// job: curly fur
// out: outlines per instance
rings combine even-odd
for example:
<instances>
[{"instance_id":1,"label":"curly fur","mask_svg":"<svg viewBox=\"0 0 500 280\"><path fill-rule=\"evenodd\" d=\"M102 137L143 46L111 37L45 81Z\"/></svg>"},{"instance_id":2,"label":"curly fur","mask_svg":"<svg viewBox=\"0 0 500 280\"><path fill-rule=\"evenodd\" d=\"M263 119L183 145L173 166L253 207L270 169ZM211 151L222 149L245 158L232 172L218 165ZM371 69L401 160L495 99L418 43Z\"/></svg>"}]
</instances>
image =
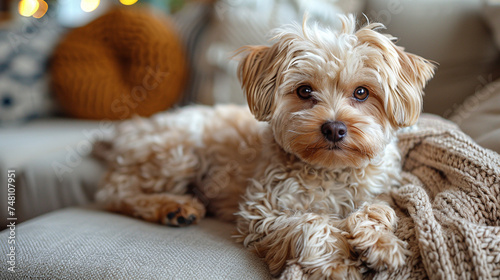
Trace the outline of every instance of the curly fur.
<instances>
[{"instance_id":1,"label":"curly fur","mask_svg":"<svg viewBox=\"0 0 500 280\"><path fill-rule=\"evenodd\" d=\"M96 198L110 209L150 221L175 226L183 226L196 223L208 212L223 220L237 222L236 239L264 259L273 275L277 276L285 269L294 273L298 270L310 279L358 279L367 270L396 269L404 263L406 251L403 244L393 233L397 223L394 211L376 198L399 184L400 158L394 135L399 128L410 126L416 121L421 111L423 88L434 72L434 66L429 62L394 45L392 38L374 31L382 24L369 24L356 30L354 16L342 16L343 27L337 31L314 25L291 25L276 29L273 46L250 46L239 50L242 57L238 73L248 101L248 108L229 105L213 107L194 106L144 119L131 120L117 126L115 138L107 146L106 156L109 167ZM327 140L320 129L323 123L340 120L347 128L347 137L337 143ZM369 98L362 102L353 98L353 92L359 85L369 89ZM308 99L299 98L295 91L302 85L309 85L313 91Z\"/></svg>"}]
</instances>

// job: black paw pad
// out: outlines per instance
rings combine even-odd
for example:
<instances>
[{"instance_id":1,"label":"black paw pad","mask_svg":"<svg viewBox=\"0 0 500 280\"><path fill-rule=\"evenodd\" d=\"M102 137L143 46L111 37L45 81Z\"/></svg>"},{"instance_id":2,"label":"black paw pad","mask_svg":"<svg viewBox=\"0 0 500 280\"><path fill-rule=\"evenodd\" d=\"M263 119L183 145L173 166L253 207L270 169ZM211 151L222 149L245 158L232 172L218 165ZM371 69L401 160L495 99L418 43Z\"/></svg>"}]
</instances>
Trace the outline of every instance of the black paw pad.
<instances>
[{"instance_id":1,"label":"black paw pad","mask_svg":"<svg viewBox=\"0 0 500 280\"><path fill-rule=\"evenodd\" d=\"M196 220L196 216L194 215L189 215L187 218L182 216L177 218L177 221L178 225L190 225Z\"/></svg>"},{"instance_id":2,"label":"black paw pad","mask_svg":"<svg viewBox=\"0 0 500 280\"><path fill-rule=\"evenodd\" d=\"M167 213L164 223L170 226L179 227L190 225L196 222L197 216L194 214L190 214L190 215L186 217L182 212L182 210L183 209L179 208L174 211Z\"/></svg>"},{"instance_id":3,"label":"black paw pad","mask_svg":"<svg viewBox=\"0 0 500 280\"><path fill-rule=\"evenodd\" d=\"M176 211L171 212L167 214L167 218L170 220L171 220L177 216L177 214L179 214L181 210L179 207Z\"/></svg>"}]
</instances>

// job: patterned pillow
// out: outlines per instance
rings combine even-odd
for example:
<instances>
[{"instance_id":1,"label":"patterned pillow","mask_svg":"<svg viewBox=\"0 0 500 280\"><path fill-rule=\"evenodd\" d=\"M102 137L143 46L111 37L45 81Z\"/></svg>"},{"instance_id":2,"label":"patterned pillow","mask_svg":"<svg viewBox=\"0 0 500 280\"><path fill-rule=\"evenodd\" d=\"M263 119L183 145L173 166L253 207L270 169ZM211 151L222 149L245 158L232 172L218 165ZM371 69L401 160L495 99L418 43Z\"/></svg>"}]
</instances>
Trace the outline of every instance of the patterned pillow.
<instances>
[{"instance_id":1,"label":"patterned pillow","mask_svg":"<svg viewBox=\"0 0 500 280\"><path fill-rule=\"evenodd\" d=\"M63 30L49 14L41 19L27 18L17 18L7 25L0 29L0 125L6 125L50 114L55 110L54 102L49 93L47 74L46 70L49 57L54 45Z\"/></svg>"}]
</instances>

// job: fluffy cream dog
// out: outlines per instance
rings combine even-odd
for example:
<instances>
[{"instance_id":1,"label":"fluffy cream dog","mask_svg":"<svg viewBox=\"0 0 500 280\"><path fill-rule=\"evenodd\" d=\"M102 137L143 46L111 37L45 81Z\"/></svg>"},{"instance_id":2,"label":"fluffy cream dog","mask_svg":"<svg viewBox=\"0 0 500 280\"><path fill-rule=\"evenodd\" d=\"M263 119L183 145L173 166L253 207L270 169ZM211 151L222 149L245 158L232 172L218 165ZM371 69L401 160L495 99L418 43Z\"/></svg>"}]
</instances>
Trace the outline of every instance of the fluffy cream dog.
<instances>
[{"instance_id":1,"label":"fluffy cream dog","mask_svg":"<svg viewBox=\"0 0 500 280\"><path fill-rule=\"evenodd\" d=\"M421 111L423 88L434 72L433 64L418 56L405 52L392 42L393 38L374 31L384 25L373 23L356 30L354 16L341 16L342 26L340 30L325 29L317 25L292 25L277 29L273 46L252 46L244 48L238 72L250 109L235 106L189 107L174 112L159 114L149 119L136 119L117 126L116 135L106 148L109 167L96 198L110 209L146 220L176 226L182 226L197 223L207 211L224 220L237 222L237 239L265 259L273 275L279 275L287 265L296 265L310 278L359 278L366 269L395 269L404 263L405 253L404 244L393 234L397 223L395 213L388 205L376 200L379 195L398 185L400 169L400 156L395 143L395 131L415 123Z\"/></svg>"}]
</instances>

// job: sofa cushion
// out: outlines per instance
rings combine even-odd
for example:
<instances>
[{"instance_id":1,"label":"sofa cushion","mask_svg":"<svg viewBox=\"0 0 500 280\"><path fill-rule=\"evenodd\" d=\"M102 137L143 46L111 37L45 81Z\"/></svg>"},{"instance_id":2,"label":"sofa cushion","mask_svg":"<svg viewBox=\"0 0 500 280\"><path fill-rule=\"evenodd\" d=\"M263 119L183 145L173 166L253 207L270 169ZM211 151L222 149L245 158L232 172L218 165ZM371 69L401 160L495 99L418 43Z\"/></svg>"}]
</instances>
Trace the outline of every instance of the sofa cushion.
<instances>
[{"instance_id":1,"label":"sofa cushion","mask_svg":"<svg viewBox=\"0 0 500 280\"><path fill-rule=\"evenodd\" d=\"M488 28L483 17L483 2L479 0L462 0L458 1L440 0L424 0L420 1L406 0L391 1L385 0L368 1L364 12L371 20L380 21L386 25L388 33L398 38L398 45L403 46L408 51L435 61L439 64L435 77L431 80L425 90L424 111L448 117L453 113L453 106L461 103L469 96L473 94L478 86L485 86L484 80L494 79L499 74L498 53L494 43L493 37Z\"/></svg>"},{"instance_id":2,"label":"sofa cushion","mask_svg":"<svg viewBox=\"0 0 500 280\"><path fill-rule=\"evenodd\" d=\"M98 181L104 169L96 160L88 157L93 141L112 131L111 122L84 121L72 119L38 119L18 127L0 128L0 182L7 182L7 170L15 170L16 201L15 205L17 221L22 221L64 207L87 204L93 200ZM0 192L0 212L3 225L7 214L7 192Z\"/></svg>"},{"instance_id":3,"label":"sofa cushion","mask_svg":"<svg viewBox=\"0 0 500 280\"><path fill-rule=\"evenodd\" d=\"M47 214L21 224L15 229L16 235L15 240L16 268L14 274L6 271L9 266L4 264L0 267L0 273L10 279L226 279L271 279L270 275L265 265L255 254L248 251L230 238L234 225L211 219L202 220L200 224L186 228L172 228L90 208L68 208ZM7 240L11 230L7 229L0 233L0 240ZM8 246L0 246L0 251L3 256L9 254Z\"/></svg>"},{"instance_id":4,"label":"sofa cushion","mask_svg":"<svg viewBox=\"0 0 500 280\"><path fill-rule=\"evenodd\" d=\"M496 0L482 0L486 3L485 4L483 8L485 17L489 24L496 42L497 47L500 51L500 1Z\"/></svg>"},{"instance_id":5,"label":"sofa cushion","mask_svg":"<svg viewBox=\"0 0 500 280\"><path fill-rule=\"evenodd\" d=\"M484 147L500 153L500 79L487 85L468 98L459 106L455 110L454 115L452 115L450 119L459 125L461 129L475 140L479 144Z\"/></svg>"}]
</instances>

